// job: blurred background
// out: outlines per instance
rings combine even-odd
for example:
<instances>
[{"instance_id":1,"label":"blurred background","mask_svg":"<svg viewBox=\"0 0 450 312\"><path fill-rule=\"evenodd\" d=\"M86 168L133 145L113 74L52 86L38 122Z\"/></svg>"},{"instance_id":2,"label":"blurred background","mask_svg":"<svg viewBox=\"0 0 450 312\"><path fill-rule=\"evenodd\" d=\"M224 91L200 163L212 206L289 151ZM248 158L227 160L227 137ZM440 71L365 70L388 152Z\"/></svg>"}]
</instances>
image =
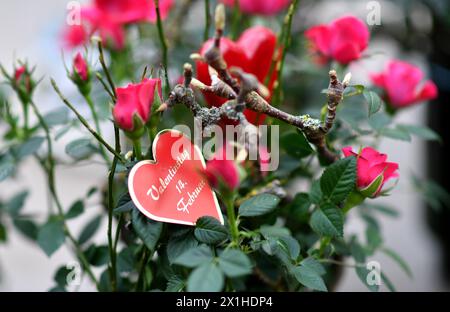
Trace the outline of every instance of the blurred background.
<instances>
[{"instance_id":1,"label":"blurred background","mask_svg":"<svg viewBox=\"0 0 450 312\"><path fill-rule=\"evenodd\" d=\"M449 209L434 210L427 205L420 193L413 188L409 178L412 173L420 179L430 177L448 187L448 144L428 143L413 137L411 143L385 138L378 149L389 155L390 160L400 164L401 179L391 197L379 201L396 207L399 217L384 217L381 221L383 234L386 244L408 262L413 274L411 279L391 259L382 254L377 254L371 259L379 262L383 270L400 291L450 291L449 280L449 226L450 222ZM371 57L355 63L353 71L353 84L369 84L366 73L380 71L380 64L392 57L403 59L418 65L439 87L439 98L431 103L418 105L400 112L396 117L400 121L427 124L441 135L444 143L449 141L449 117L450 67L450 11L448 1L376 1L381 7L381 25L369 26L372 36L368 53ZM0 2L0 39L0 62L11 71L15 58L26 59L31 64L37 64L36 74L44 78L34 100L44 112L62 105L50 87L49 78L54 77L67 97L75 97L76 88L66 77L61 54L61 31L67 12L67 1L55 0L42 0L38 1L16 0ZM0 245L0 291L47 291L52 287L55 268L71 262L73 258L66 248L62 248L49 259L36 245L31 243L16 231L10 231L7 242ZM106 171L102 165L92 160L72 166L64 151L65 144L76 138L78 133L68 133L56 145L56 155L68 164L59 165L57 172L58 189L64 205L68 205L85 194L91 187L103 184ZM30 157L14 178L0 184L0 198L6 198L27 187L32 187L23 211L44 221L46 217L47 190L45 178L37 163ZM294 22L294 30L300 31L318 23L326 23L335 18L347 14L353 14L366 21L369 1L334 1L302 1ZM344 269L342 278L337 288L338 291L368 291L353 271ZM81 232L81 225L101 210L101 197L90 197L88 212L83 218L68 222L74 233ZM194 30L203 28L203 18L196 18L196 14L202 14L201 1L196 1L196 7L191 11L187 25ZM351 212L345 234L364 232L365 226ZM89 291L94 289L85 280L79 289ZM107 224L101 224L101 230L97 235L100 243ZM105 126L103 133L109 137L113 136ZM7 101L18 102L12 95ZM199 36L193 46L202 42ZM67 51L66 59L73 56ZM79 109L88 111L80 105Z\"/></svg>"}]
</instances>

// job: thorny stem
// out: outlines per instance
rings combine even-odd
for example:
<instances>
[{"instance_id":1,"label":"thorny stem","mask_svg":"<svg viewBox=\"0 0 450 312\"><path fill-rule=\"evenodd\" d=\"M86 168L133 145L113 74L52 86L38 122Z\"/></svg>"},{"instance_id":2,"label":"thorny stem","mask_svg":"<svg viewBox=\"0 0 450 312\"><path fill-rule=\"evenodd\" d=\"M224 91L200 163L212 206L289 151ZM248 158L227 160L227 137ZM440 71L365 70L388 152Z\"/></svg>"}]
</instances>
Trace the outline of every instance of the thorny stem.
<instances>
[{"instance_id":1,"label":"thorny stem","mask_svg":"<svg viewBox=\"0 0 450 312\"><path fill-rule=\"evenodd\" d=\"M234 197L232 193L224 195L224 202L226 206L228 220L231 231L232 241L235 246L239 246L239 232L236 218L234 202Z\"/></svg>"},{"instance_id":2,"label":"thorny stem","mask_svg":"<svg viewBox=\"0 0 450 312\"><path fill-rule=\"evenodd\" d=\"M162 51L162 63L165 75L165 88L164 88L166 98L169 94L170 90L170 86L168 74L168 49L164 33L161 17L159 5L159 0L154 0L155 8L157 16L157 25L159 38L161 43Z\"/></svg>"},{"instance_id":3,"label":"thorny stem","mask_svg":"<svg viewBox=\"0 0 450 312\"><path fill-rule=\"evenodd\" d=\"M116 91L116 89L114 83L107 67L105 60L104 54L102 41L99 41L98 44L99 56L99 60L101 64L103 70L106 76L106 77L111 89L111 91L114 97L115 100L117 96Z\"/></svg>"},{"instance_id":4,"label":"thorny stem","mask_svg":"<svg viewBox=\"0 0 450 312\"><path fill-rule=\"evenodd\" d=\"M144 249L142 254L142 258L139 271L138 280L136 286L136 291L144 291L145 289L145 271L146 265L151 255L151 251L149 250L144 246Z\"/></svg>"},{"instance_id":5,"label":"thorny stem","mask_svg":"<svg viewBox=\"0 0 450 312\"><path fill-rule=\"evenodd\" d=\"M55 91L63 102L67 106L74 112L78 119L85 127L103 146L123 163L125 163L125 161L121 155L103 139L101 135L100 135L93 129L92 128L86 120L75 108L69 101L61 92L56 83L53 79L51 79L51 83Z\"/></svg>"},{"instance_id":6,"label":"thorny stem","mask_svg":"<svg viewBox=\"0 0 450 312\"><path fill-rule=\"evenodd\" d=\"M92 117L94 121L97 133L102 137L100 125L98 115L96 111L95 106L90 95L84 95L84 97L91 111ZM109 167L111 166L111 162L104 148L103 144L99 141L99 148L102 155L108 166Z\"/></svg>"},{"instance_id":7,"label":"thorny stem","mask_svg":"<svg viewBox=\"0 0 450 312\"><path fill-rule=\"evenodd\" d=\"M286 55L291 43L291 31L293 18L295 13L296 13L299 2L299 0L294 0L289 7L288 12L284 20L283 29L280 38L280 43L282 47L281 57L279 61L279 64L275 66L275 69L278 73L278 80L276 88L274 92L275 97L274 101L274 105L277 106L279 105L282 99L282 93L281 95L282 87L282 74L284 67L285 59ZM270 80L270 75L268 79Z\"/></svg>"},{"instance_id":8,"label":"thorny stem","mask_svg":"<svg viewBox=\"0 0 450 312\"><path fill-rule=\"evenodd\" d=\"M31 100L29 103L31 106L39 122L45 133L47 144L47 163L48 163L46 167L47 171L49 188L53 199L56 205L59 217L62 222L65 235L69 238L75 249L77 255L88 275L92 281L96 286L99 290L99 285L97 280L90 267L90 265L86 258L77 241L71 233L67 225L62 205L58 196L57 191L55 185L55 163L53 157L53 149L51 137L49 128L35 103Z\"/></svg>"},{"instance_id":9,"label":"thorny stem","mask_svg":"<svg viewBox=\"0 0 450 312\"><path fill-rule=\"evenodd\" d=\"M113 213L114 201L113 189L115 172L118 161L119 160L117 156L115 156L112 163L108 178L108 228L107 232L108 238L108 245L110 253L110 263L111 261L110 272L112 290L116 291L117 287L116 272L116 244L113 240L112 231ZM118 127L114 124L115 142L115 150L119 156L121 151L120 140L120 135Z\"/></svg>"}]
</instances>

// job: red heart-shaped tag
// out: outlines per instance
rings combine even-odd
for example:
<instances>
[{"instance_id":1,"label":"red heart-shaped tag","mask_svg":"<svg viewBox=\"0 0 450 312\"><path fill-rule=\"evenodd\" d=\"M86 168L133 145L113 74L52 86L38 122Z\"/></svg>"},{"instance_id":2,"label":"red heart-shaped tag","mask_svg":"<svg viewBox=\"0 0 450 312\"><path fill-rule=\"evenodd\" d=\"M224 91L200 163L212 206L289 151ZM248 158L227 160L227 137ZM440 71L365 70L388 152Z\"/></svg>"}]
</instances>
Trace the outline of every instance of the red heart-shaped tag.
<instances>
[{"instance_id":1,"label":"red heart-shaped tag","mask_svg":"<svg viewBox=\"0 0 450 312\"><path fill-rule=\"evenodd\" d=\"M132 168L128 180L128 185L131 198L138 209L149 218L157 221L189 225L194 225L198 218L205 216L210 216L216 218L223 224L223 217L216 196L201 171L205 168L205 163L200 150L183 133L173 130L164 130L158 134L153 143L152 149L155 160L145 160L138 163Z\"/></svg>"}]
</instances>

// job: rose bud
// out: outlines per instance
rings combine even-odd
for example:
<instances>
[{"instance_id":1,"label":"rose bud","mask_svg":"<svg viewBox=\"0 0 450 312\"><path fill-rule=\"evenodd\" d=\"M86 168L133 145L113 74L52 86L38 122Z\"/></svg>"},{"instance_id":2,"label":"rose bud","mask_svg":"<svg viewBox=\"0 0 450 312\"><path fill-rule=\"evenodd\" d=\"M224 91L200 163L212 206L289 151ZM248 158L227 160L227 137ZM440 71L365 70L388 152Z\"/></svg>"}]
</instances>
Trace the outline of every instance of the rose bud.
<instances>
[{"instance_id":1,"label":"rose bud","mask_svg":"<svg viewBox=\"0 0 450 312\"><path fill-rule=\"evenodd\" d=\"M263 0L265 1L257 0L239 0L239 8L242 12L250 14L260 15L264 15L268 16L277 14L284 9L290 4L291 0ZM235 5L235 0L221 0L224 4L231 7Z\"/></svg>"},{"instance_id":2,"label":"rose bud","mask_svg":"<svg viewBox=\"0 0 450 312\"><path fill-rule=\"evenodd\" d=\"M116 89L117 99L116 105L114 106L113 113L114 119L117 124L130 138L135 139L139 138L142 136L144 129L144 125L149 123L152 110L157 109L156 105L153 105L154 102L161 103L161 96L162 92L160 79L145 79L140 83L134 84L130 84L126 87Z\"/></svg>"},{"instance_id":3,"label":"rose bud","mask_svg":"<svg viewBox=\"0 0 450 312\"><path fill-rule=\"evenodd\" d=\"M383 190L383 187L388 180L399 177L398 170L399 167L397 163L387 162L387 155L380 153L376 150L370 147L365 147L358 153L353 152L351 146L343 148L342 150L345 157L355 156L357 159L357 190L364 197L374 198L385 193L390 190Z\"/></svg>"},{"instance_id":4,"label":"rose bud","mask_svg":"<svg viewBox=\"0 0 450 312\"><path fill-rule=\"evenodd\" d=\"M240 173L239 166L234 159L228 159L227 156L226 148L222 147L215 153L211 160L208 161L206 166L205 173L208 180L211 186L215 188L225 187L228 190L232 191L238 188L240 181Z\"/></svg>"},{"instance_id":5,"label":"rose bud","mask_svg":"<svg viewBox=\"0 0 450 312\"><path fill-rule=\"evenodd\" d=\"M318 63L323 64L327 62L331 59L343 64L347 64L360 58L363 51L367 48L370 34L366 25L363 21L353 16L347 16L335 20L328 24L323 24L312 27L307 30L305 34L311 45L311 49L317 58Z\"/></svg>"},{"instance_id":6,"label":"rose bud","mask_svg":"<svg viewBox=\"0 0 450 312\"><path fill-rule=\"evenodd\" d=\"M392 60L386 66L383 72L376 74L371 74L371 78L374 84L384 90L386 99L391 106L395 108L402 108L410 106L420 102L437 98L438 92L436 85L430 80L426 80L422 85L421 81L424 75L422 71L417 67L404 61Z\"/></svg>"},{"instance_id":7,"label":"rose bud","mask_svg":"<svg viewBox=\"0 0 450 312\"><path fill-rule=\"evenodd\" d=\"M17 68L15 68L13 78L11 81L12 86L16 91L22 103L28 103L30 100L36 84L33 80L31 76L32 74L26 65L22 65Z\"/></svg>"},{"instance_id":8,"label":"rose bud","mask_svg":"<svg viewBox=\"0 0 450 312\"><path fill-rule=\"evenodd\" d=\"M81 53L77 53L73 61L73 70L70 76L71 80L75 83L80 91L84 95L88 95L91 89L90 80L90 73L88 65L85 59Z\"/></svg>"},{"instance_id":9,"label":"rose bud","mask_svg":"<svg viewBox=\"0 0 450 312\"><path fill-rule=\"evenodd\" d=\"M225 37L221 38L220 49L229 68L236 67L241 68L244 72L254 74L263 85L269 73L276 48L276 35L268 28L261 26L255 26L244 31L238 40L235 42ZM197 71L197 78L204 84L209 86L212 82L208 65L204 62L196 61ZM208 92L204 92L205 99L210 106L220 106L227 101L226 99L215 95ZM255 125L261 124L264 120L265 115L262 115L250 110L245 110L244 113L248 120ZM269 93L269 101L275 83L277 79L277 73L275 69L272 74L268 85ZM200 54L204 55L213 44L212 39L204 43L200 50Z\"/></svg>"}]
</instances>

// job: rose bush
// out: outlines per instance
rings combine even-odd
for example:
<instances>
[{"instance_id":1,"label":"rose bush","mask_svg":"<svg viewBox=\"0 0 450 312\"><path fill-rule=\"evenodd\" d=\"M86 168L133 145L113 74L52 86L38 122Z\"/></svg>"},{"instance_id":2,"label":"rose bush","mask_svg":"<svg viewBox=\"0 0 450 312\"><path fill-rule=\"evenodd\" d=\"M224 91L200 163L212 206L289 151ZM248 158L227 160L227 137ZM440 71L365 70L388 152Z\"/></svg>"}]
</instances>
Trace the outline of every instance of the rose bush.
<instances>
[{"instance_id":1,"label":"rose bush","mask_svg":"<svg viewBox=\"0 0 450 312\"><path fill-rule=\"evenodd\" d=\"M386 185L406 176L395 152L388 156L377 150L380 137L409 141L412 135L439 141L439 136L428 128L397 123L395 109L437 97L437 87L429 79L422 83L423 73L417 68L402 61L391 61L382 73L369 75L379 89L352 83L347 66L363 56L370 57L368 26L355 16L347 15L302 32L292 24L300 1L239 1L239 9L227 13L223 5L218 5L214 15L205 1L205 28L191 34L185 34L184 15L192 8L168 0L150 1L97 0L82 8L82 24L66 30L64 41L73 56L67 75L81 95L79 99L67 98L54 79L49 81L64 106L44 114L34 97L37 78L29 64L18 61L11 70L1 67L4 80L17 95L22 107L1 100L0 117L6 129L3 137L7 147L0 150L0 181L17 178L16 173L26 158L34 159L46 175L52 209L48 210L45 222L21 211L29 192L25 190L0 202L0 241L7 239L6 218L20 232L36 244L50 257L66 242L82 267L85 281L100 291L266 291L334 290L346 259L351 259L356 274L370 290L377 291L380 285L367 284L366 262L378 251L384 251L409 272L407 266L382 237L379 214L395 215L394 209L377 201L396 189ZM155 160L153 145L159 131L184 123L192 125L194 117L201 130L200 144L220 141L224 136L218 124L242 126L224 145L217 145L198 174L215 190L224 221L205 216L197 220L195 226L169 223L152 220L140 212L127 181L140 160ZM63 149L75 164L96 159L104 164L105 184L93 186L86 195L68 206L63 205L57 172L60 159L55 154L55 147L69 131L81 135ZM83 216L93 197L103 206L76 237L68 221ZM275 15L285 10L278 33L267 26L255 26L254 15ZM365 237L346 233L346 220L349 213L361 216L366 228ZM70 290L65 277L70 273L64 266L56 270L53 292ZM298 66L312 61L301 43L305 39L322 66ZM103 220L107 220L108 228L101 242L91 240ZM170 159L170 146L159 146L158 151L163 158ZM233 157L223 157L228 146L238 151ZM393 283L383 274L383 284L393 291ZM111 142L101 133L106 129L115 134ZM173 177L170 173L162 183L164 191ZM92 50L99 54L98 62L89 60ZM88 106L90 114L79 113L79 106ZM233 29L227 38L227 21L232 21ZM76 48L85 44L87 53L81 54ZM271 126L264 141L264 128L260 124ZM176 181L178 189L185 187L184 181ZM193 66L185 63L191 53ZM209 23L210 14L215 16L215 23ZM241 135L249 140L242 142L237 138ZM270 165L277 159L275 171ZM330 69L324 65L335 61ZM243 22L241 13L248 13Z\"/></svg>"}]
</instances>

